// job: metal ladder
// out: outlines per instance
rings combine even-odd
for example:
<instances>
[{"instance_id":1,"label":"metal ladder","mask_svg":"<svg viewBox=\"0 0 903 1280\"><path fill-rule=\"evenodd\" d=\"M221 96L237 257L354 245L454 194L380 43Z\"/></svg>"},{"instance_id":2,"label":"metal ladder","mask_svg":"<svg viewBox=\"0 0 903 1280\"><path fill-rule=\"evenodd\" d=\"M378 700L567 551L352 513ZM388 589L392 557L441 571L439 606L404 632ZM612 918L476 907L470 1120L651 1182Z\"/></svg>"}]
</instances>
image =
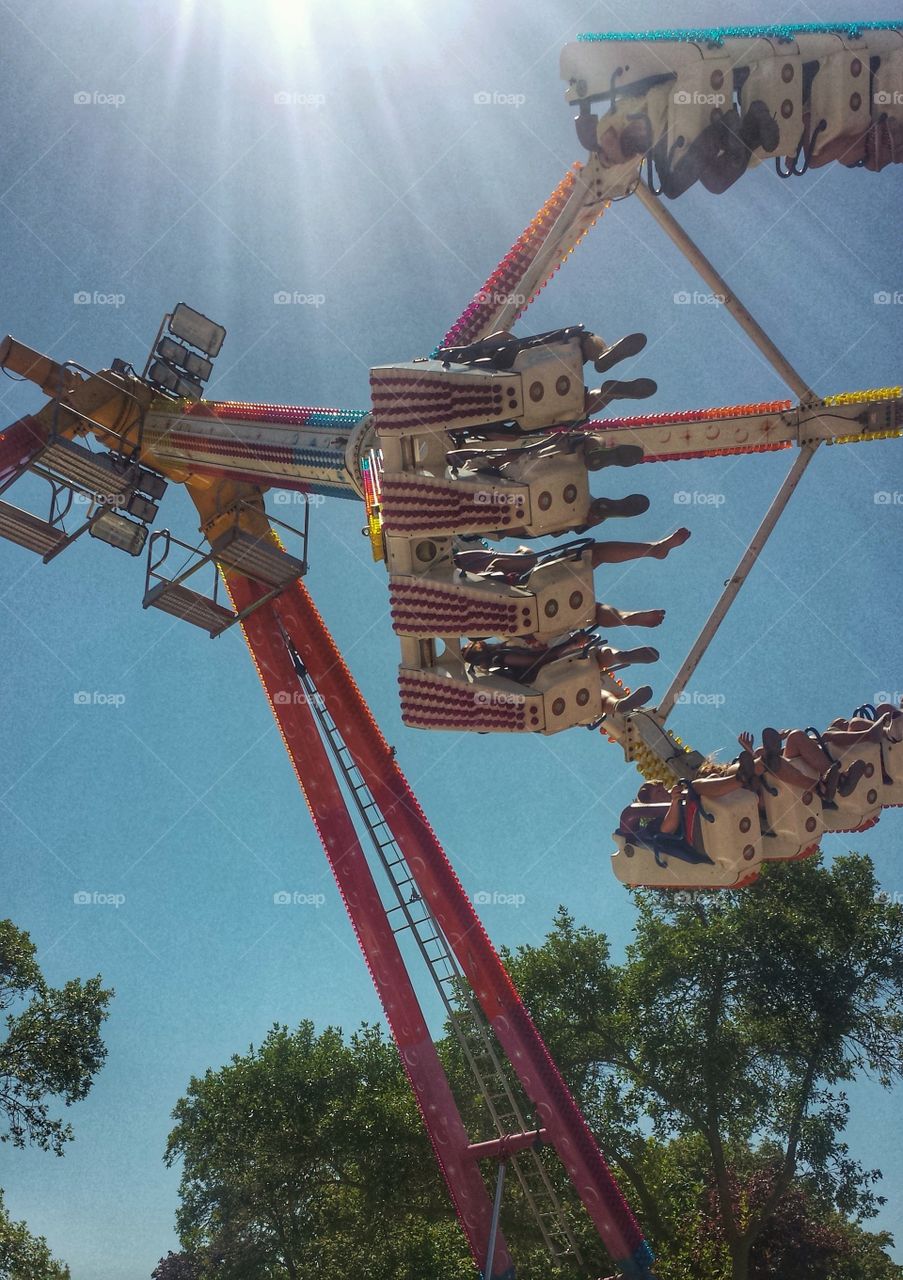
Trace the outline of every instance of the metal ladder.
<instances>
[{"instance_id":1,"label":"metal ladder","mask_svg":"<svg viewBox=\"0 0 903 1280\"><path fill-rule=\"evenodd\" d=\"M396 936L409 931L432 979L497 1136L527 1132L536 1126L525 1113L528 1109L511 1084L492 1031L440 927L420 892L409 866L312 679L287 636L283 633L299 682L320 726L322 736L337 764L392 889L394 904L386 910ZM528 1207L535 1220L547 1250L557 1263L569 1258L582 1265L581 1254L565 1209L538 1150L528 1149L509 1157Z\"/></svg>"}]
</instances>

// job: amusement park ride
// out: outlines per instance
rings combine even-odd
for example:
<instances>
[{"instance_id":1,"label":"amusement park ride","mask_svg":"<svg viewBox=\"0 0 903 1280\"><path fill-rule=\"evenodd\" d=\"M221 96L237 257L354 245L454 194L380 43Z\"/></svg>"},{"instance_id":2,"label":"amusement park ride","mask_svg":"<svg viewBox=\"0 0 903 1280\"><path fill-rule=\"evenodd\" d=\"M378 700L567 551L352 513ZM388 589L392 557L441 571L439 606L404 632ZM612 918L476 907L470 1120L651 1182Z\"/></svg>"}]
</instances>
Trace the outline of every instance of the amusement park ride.
<instances>
[{"instance_id":1,"label":"amusement park ride","mask_svg":"<svg viewBox=\"0 0 903 1280\"><path fill-rule=\"evenodd\" d=\"M371 411L206 401L201 397L226 331L181 303L166 317L142 375L120 359L100 373L53 360L8 337L0 345L0 366L39 385L49 402L0 433L0 493L28 471L51 485L47 520L0 501L0 535L50 561L84 533L147 560L145 603L215 635L241 625L382 1003L476 1265L487 1280L515 1275L498 1212L509 1166L553 1256L580 1265L580 1247L549 1156L554 1151L610 1255L626 1277L652 1278L652 1254L592 1136L302 582L307 566L307 518L297 556L285 550L264 507L266 490L285 489L363 501L374 558L387 564L392 622L400 644L399 690L404 724L430 730L553 734L578 725L600 730L651 783L667 784L682 815L678 833L663 835L661 819L619 827L613 864L618 879L632 886L738 888L754 879L762 862L814 853L822 831L865 829L886 805L903 805L903 749L894 716L862 707L848 730L864 736L846 782L826 790L819 766L808 766L809 786L790 783L772 745L723 793L704 793L706 762L665 728L667 719L819 446L902 435L901 387L820 397L798 375L663 205L697 181L718 194L754 165L772 160L785 178L833 161L875 171L903 158L903 26L869 23L586 36L564 49L561 66L587 160L570 170L430 357L371 370ZM635 514L645 500L593 498L589 473L606 467L797 448L794 463L696 643L657 709L612 674L627 663L596 634L613 612L595 599L593 568L607 552L585 532L613 515ZM649 396L654 383L607 378L597 391L585 388L585 364L604 375L645 345L637 333L611 345L579 326L519 339L509 329L614 199L639 199L708 283L792 391L793 400L645 416L592 418L616 399ZM486 1106L487 1137L468 1135L426 1023L398 941L410 937L435 984ZM205 549L148 529L169 483L183 484L197 507ZM551 551L496 551L483 538L576 535ZM88 497L87 519L67 533L74 495ZM176 546L189 565L174 574L167 563ZM814 735L830 774L830 743ZM199 588L206 569L214 581L209 594ZM483 1177L496 1167L494 1198Z\"/></svg>"}]
</instances>

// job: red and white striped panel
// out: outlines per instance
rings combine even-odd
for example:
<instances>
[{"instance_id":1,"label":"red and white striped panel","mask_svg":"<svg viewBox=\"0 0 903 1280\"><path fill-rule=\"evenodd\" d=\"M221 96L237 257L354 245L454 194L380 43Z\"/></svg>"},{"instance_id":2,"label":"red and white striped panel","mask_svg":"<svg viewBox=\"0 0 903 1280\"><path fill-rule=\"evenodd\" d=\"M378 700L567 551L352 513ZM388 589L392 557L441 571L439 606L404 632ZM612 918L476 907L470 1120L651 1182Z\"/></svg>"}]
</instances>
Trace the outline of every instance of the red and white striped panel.
<instances>
[{"instance_id":1,"label":"red and white striped panel","mask_svg":"<svg viewBox=\"0 0 903 1280\"><path fill-rule=\"evenodd\" d=\"M518 694L494 687L490 679L472 683L402 667L399 674L399 687L403 722L410 727L437 730L463 730L479 732L538 732L544 727L542 695Z\"/></svg>"},{"instance_id":2,"label":"red and white striped panel","mask_svg":"<svg viewBox=\"0 0 903 1280\"><path fill-rule=\"evenodd\" d=\"M390 581L390 604L393 628L397 634L414 637L457 636L487 637L535 633L539 625L535 597L531 595L504 595L464 585L435 583L425 579L391 576Z\"/></svg>"},{"instance_id":3,"label":"red and white striped panel","mask_svg":"<svg viewBox=\"0 0 903 1280\"><path fill-rule=\"evenodd\" d=\"M529 505L529 486L486 481L481 485L465 484L460 481L446 481L413 474L384 474L382 484L382 519L385 532L391 534L450 534L456 532L486 532L520 528L526 524Z\"/></svg>"},{"instance_id":4,"label":"red and white striped panel","mask_svg":"<svg viewBox=\"0 0 903 1280\"><path fill-rule=\"evenodd\" d=\"M519 374L499 374L450 372L436 363L422 367L385 367L371 370L370 382L374 424L378 433L428 430L435 427L458 428L501 420L518 415L521 405L521 380Z\"/></svg>"}]
</instances>

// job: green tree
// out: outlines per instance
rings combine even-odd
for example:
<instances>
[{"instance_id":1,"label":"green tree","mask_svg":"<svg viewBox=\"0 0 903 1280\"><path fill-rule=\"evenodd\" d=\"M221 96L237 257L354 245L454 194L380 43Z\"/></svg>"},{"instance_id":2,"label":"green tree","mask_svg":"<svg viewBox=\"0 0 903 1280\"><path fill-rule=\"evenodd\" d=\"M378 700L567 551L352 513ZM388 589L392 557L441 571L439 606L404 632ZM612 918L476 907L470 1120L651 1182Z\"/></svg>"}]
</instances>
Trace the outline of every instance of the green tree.
<instances>
[{"instance_id":1,"label":"green tree","mask_svg":"<svg viewBox=\"0 0 903 1280\"><path fill-rule=\"evenodd\" d=\"M70 1273L67 1266L53 1258L43 1237L36 1237L31 1234L24 1222L14 1222L10 1218L3 1202L3 1194L0 1190L0 1280L70 1280Z\"/></svg>"},{"instance_id":2,"label":"green tree","mask_svg":"<svg viewBox=\"0 0 903 1280\"><path fill-rule=\"evenodd\" d=\"M607 938L560 912L545 943L506 956L513 976L659 1253L660 1280L903 1280L903 1271L887 1257L891 1239L863 1229L878 1205L877 1171L860 1168L842 1141L848 1106L841 1087L867 1067L889 1086L899 1077L903 1055L903 911L880 899L868 860L851 854L827 870L813 862L768 871L754 887L737 894L683 895L637 894L637 931L623 964L612 963ZM348 1042L333 1028L318 1036L307 1022L294 1033L276 1026L261 1045L192 1083L177 1107L166 1159L183 1161L179 1226L184 1249L200 1280L300 1280L334 1271L357 1280L472 1280L473 1268L453 1219L395 1049L374 1028L365 1028ZM504 1227L521 1272L535 1280L574 1280L585 1271L551 1264L512 1175L506 1193ZM439 1047L473 1139L489 1136L484 1112L456 1039L449 1034ZM604 1254L556 1159L549 1158L546 1171L562 1196L592 1275L609 1270Z\"/></svg>"},{"instance_id":3,"label":"green tree","mask_svg":"<svg viewBox=\"0 0 903 1280\"><path fill-rule=\"evenodd\" d=\"M50 1113L53 1100L68 1106L86 1096L107 1054L99 1033L113 992L102 988L100 978L70 981L58 990L47 985L36 959L36 949L28 934L6 920L0 920L0 1010L5 1016L6 1037L0 1043L0 1140L22 1148L30 1143L60 1155L73 1136L72 1127ZM31 1236L25 1223L10 1220L0 1190L0 1280L69 1280L69 1268L52 1257L43 1238Z\"/></svg>"},{"instance_id":4,"label":"green tree","mask_svg":"<svg viewBox=\"0 0 903 1280\"><path fill-rule=\"evenodd\" d=\"M35 957L37 951L28 934L16 928L10 920L0 920L0 1010L5 1014L6 1036L0 1043L0 1111L7 1127L0 1134L0 1139L22 1148L30 1143L62 1155L64 1144L73 1137L71 1126L51 1115L51 1100L56 1099L68 1106L86 1096L107 1054L99 1032L113 991L102 989L100 976L83 981L74 978L58 990L47 985Z\"/></svg>"},{"instance_id":5,"label":"green tree","mask_svg":"<svg viewBox=\"0 0 903 1280\"><path fill-rule=\"evenodd\" d=\"M842 1086L867 1069L888 1087L901 1077L903 1057L903 909L881 900L869 859L850 854L826 869L815 861L769 869L755 885L741 893L683 895L637 893L638 922L624 965L612 965L605 936L580 927L562 909L544 946L520 948L507 958L514 978L634 1200L661 1254L678 1256L689 1231L702 1234L711 1253L722 1247L729 1264L711 1275L750 1280L761 1274L770 1230L800 1180L845 1223L860 1223L878 1211L877 1171L862 1168L842 1141L849 1105ZM676 1199L662 1187L662 1153L680 1139L683 1167L669 1175L682 1194ZM710 1190L716 1212L704 1206Z\"/></svg>"},{"instance_id":6,"label":"green tree","mask_svg":"<svg viewBox=\"0 0 903 1280\"><path fill-rule=\"evenodd\" d=\"M449 1213L446 1198L395 1049L377 1029L365 1027L346 1044L336 1028L317 1035L307 1021L294 1032L276 1025L260 1046L191 1082L186 1096L176 1105L166 1162L183 1161L178 1225L184 1248L192 1259L206 1259L200 1273L228 1280L302 1280L331 1273L385 1280L407 1274L472 1280L471 1262Z\"/></svg>"}]
</instances>

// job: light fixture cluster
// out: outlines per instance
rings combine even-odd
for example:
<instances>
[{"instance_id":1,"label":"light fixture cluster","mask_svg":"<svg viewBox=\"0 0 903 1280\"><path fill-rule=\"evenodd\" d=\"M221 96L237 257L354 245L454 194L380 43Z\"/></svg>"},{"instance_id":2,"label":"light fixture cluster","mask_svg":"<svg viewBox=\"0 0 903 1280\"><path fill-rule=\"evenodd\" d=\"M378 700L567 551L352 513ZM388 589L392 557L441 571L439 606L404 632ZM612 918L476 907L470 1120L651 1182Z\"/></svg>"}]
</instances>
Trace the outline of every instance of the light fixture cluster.
<instances>
[{"instance_id":1,"label":"light fixture cluster","mask_svg":"<svg viewBox=\"0 0 903 1280\"><path fill-rule=\"evenodd\" d=\"M145 369L144 378L158 390L175 398L196 401L202 397L204 386L212 374L213 361L221 349L227 330L185 304L181 302L163 319Z\"/></svg>"}]
</instances>

